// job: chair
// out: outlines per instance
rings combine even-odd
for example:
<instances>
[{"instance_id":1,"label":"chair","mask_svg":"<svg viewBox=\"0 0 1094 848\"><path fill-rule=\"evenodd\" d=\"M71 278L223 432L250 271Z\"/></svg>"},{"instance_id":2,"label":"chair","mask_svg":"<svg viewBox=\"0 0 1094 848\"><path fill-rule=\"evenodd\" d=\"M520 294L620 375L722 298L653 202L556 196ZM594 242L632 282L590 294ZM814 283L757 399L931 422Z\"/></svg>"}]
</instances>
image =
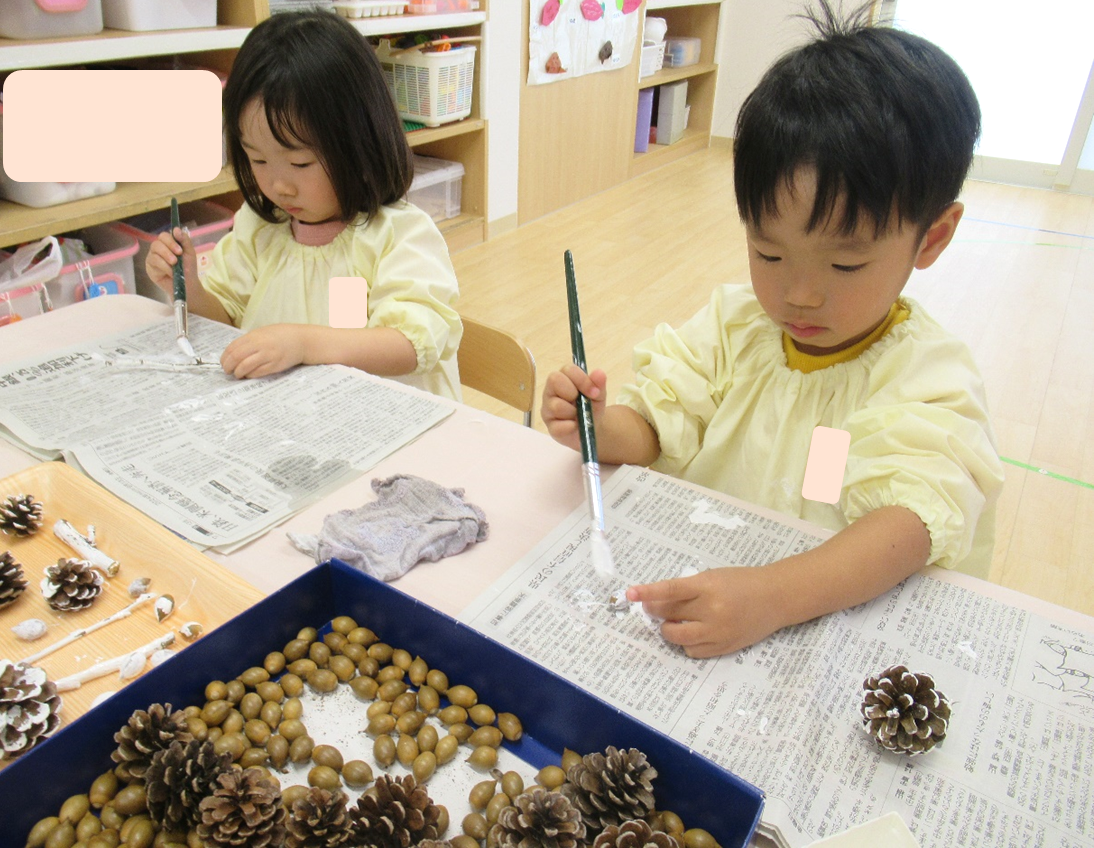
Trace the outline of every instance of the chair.
<instances>
[{"instance_id":1,"label":"chair","mask_svg":"<svg viewBox=\"0 0 1094 848\"><path fill-rule=\"evenodd\" d=\"M525 344L510 333L463 316L463 336L457 353L461 384L509 405L522 412L525 426L532 427L532 413L535 395L535 362L532 354Z\"/></svg>"}]
</instances>

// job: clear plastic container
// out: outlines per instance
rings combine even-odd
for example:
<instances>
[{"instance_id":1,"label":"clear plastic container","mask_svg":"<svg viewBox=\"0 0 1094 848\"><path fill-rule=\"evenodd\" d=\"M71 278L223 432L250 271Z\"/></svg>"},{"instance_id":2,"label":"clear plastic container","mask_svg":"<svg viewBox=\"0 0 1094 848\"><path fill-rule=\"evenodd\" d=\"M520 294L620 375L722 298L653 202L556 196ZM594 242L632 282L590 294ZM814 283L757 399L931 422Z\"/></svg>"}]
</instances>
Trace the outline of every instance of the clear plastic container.
<instances>
[{"instance_id":1,"label":"clear plastic container","mask_svg":"<svg viewBox=\"0 0 1094 848\"><path fill-rule=\"evenodd\" d=\"M465 12L478 10L479 6L478 0L410 0L407 11L411 14L443 14L457 12Z\"/></svg>"},{"instance_id":2,"label":"clear plastic container","mask_svg":"<svg viewBox=\"0 0 1094 848\"><path fill-rule=\"evenodd\" d=\"M425 211L436 223L458 216L461 211L462 178L464 173L464 166L458 162L452 162L440 159L415 155L414 160L415 175L408 196L408 201Z\"/></svg>"},{"instance_id":3,"label":"clear plastic container","mask_svg":"<svg viewBox=\"0 0 1094 848\"><path fill-rule=\"evenodd\" d=\"M103 21L106 27L131 31L144 31L212 27L217 25L217 0L101 0Z\"/></svg>"},{"instance_id":4,"label":"clear plastic container","mask_svg":"<svg viewBox=\"0 0 1094 848\"><path fill-rule=\"evenodd\" d=\"M700 58L701 39L696 37L668 37L665 42L664 64L669 67L682 67L697 64Z\"/></svg>"},{"instance_id":5,"label":"clear plastic container","mask_svg":"<svg viewBox=\"0 0 1094 848\"><path fill-rule=\"evenodd\" d=\"M358 18L395 15L401 15L406 9L406 0L335 0L333 7L335 11L345 17L352 18Z\"/></svg>"},{"instance_id":6,"label":"clear plastic container","mask_svg":"<svg viewBox=\"0 0 1094 848\"><path fill-rule=\"evenodd\" d=\"M102 32L103 22L101 0L1 0L0 5L0 36L13 39L31 39L86 35Z\"/></svg>"},{"instance_id":7,"label":"clear plastic container","mask_svg":"<svg viewBox=\"0 0 1094 848\"><path fill-rule=\"evenodd\" d=\"M85 260L95 279L108 276L118 279L120 289L125 292L133 293L136 283L134 258L138 251L137 239L113 223L88 227L67 235L81 239L94 254ZM73 303L87 297L79 268L80 263L71 263L63 266L58 278L46 284L55 308Z\"/></svg>"},{"instance_id":8,"label":"clear plastic container","mask_svg":"<svg viewBox=\"0 0 1094 848\"><path fill-rule=\"evenodd\" d=\"M146 257L153 241L170 226L170 210L164 208L128 218L115 224L124 232L134 237L138 243L138 252L134 258L136 289L138 294L164 302L169 302L170 298L148 278L145 268ZM203 256L207 259L208 252L202 248L207 245L209 251L231 228L235 217L232 211L211 201L200 200L179 204L180 218L183 225L189 227L191 239L198 253L200 274Z\"/></svg>"}]
</instances>

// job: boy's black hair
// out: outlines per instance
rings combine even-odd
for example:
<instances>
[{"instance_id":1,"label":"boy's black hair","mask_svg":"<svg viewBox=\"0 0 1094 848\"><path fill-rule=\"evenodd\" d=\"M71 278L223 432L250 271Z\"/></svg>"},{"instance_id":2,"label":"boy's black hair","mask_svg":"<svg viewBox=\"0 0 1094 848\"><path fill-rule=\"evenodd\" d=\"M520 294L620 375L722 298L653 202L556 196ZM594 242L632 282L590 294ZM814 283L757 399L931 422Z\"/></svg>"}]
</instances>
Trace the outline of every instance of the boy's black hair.
<instances>
[{"instance_id":1,"label":"boy's black hair","mask_svg":"<svg viewBox=\"0 0 1094 848\"><path fill-rule=\"evenodd\" d=\"M241 142L240 121L243 110L255 97L261 100L273 136L284 146L310 146L329 176L346 222L362 212L370 219L382 205L396 202L408 192L413 175L412 160L403 127L373 48L344 17L323 11L276 14L256 26L246 38L236 57L224 91L223 100L229 159L246 202L264 219L271 222L282 220L275 205L261 193Z\"/></svg>"},{"instance_id":2,"label":"boy's black hair","mask_svg":"<svg viewBox=\"0 0 1094 848\"><path fill-rule=\"evenodd\" d=\"M841 21L827 0L819 0L819 11L803 15L817 30L818 38L782 57L767 71L738 113L734 145L734 178L738 210L743 222L757 226L765 214L776 214L775 199L779 186L790 186L799 167L813 168L818 187L808 230L831 223L846 235L854 232L862 215L874 224L876 234L886 231L894 214L898 226L909 222L922 233L957 198L969 168L980 131L980 110L976 96L960 67L936 45L910 33L869 24L870 6L861 7ZM832 220L843 200L841 220Z\"/></svg>"}]
</instances>

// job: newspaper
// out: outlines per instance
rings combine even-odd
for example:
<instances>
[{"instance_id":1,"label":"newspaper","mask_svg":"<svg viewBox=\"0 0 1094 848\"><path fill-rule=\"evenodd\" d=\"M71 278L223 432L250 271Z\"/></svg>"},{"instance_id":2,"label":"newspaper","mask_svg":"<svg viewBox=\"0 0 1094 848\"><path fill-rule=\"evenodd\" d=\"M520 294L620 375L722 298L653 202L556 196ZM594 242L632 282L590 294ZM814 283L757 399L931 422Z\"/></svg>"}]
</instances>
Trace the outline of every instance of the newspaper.
<instances>
[{"instance_id":1,"label":"newspaper","mask_svg":"<svg viewBox=\"0 0 1094 848\"><path fill-rule=\"evenodd\" d=\"M0 432L41 459L64 457L112 492L195 545L227 551L246 542L339 487L451 414L450 406L343 366L308 366L263 379L236 380L217 367L184 367L185 357L163 353L176 350L173 318L5 366L0 373ZM214 363L238 330L192 316L189 335L198 355Z\"/></svg>"},{"instance_id":2,"label":"newspaper","mask_svg":"<svg viewBox=\"0 0 1094 848\"><path fill-rule=\"evenodd\" d=\"M583 506L463 612L463 621L570 679L750 781L767 794L762 832L797 847L897 810L922 846L1094 846L1094 622L1085 630L1065 626L974 591L925 575L916 575L870 603L783 630L745 650L716 659L693 660L665 641L637 603L615 613L597 592L589 557L589 518ZM725 564L759 565L817 545L830 533L643 469L623 467L604 486L606 518L615 561L626 583L646 582ZM952 703L952 720L945 741L926 755L910 758L883 751L863 733L858 710L864 677L898 663L930 673Z\"/></svg>"}]
</instances>

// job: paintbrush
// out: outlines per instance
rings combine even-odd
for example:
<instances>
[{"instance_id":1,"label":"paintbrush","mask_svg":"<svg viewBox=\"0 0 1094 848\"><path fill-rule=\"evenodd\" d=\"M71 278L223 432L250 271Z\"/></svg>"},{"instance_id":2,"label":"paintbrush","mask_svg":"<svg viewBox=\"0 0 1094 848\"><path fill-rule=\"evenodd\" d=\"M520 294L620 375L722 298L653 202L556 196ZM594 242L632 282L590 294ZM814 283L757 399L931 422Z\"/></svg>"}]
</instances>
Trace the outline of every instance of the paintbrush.
<instances>
[{"instance_id":1,"label":"paintbrush","mask_svg":"<svg viewBox=\"0 0 1094 848\"><path fill-rule=\"evenodd\" d=\"M175 317L176 339L179 348L188 356L196 360L197 356L188 338L188 317L186 284L183 257L179 256L173 268L173 305ZM176 198L171 198L171 233L174 238L176 230L181 229L179 206Z\"/></svg>"},{"instance_id":2,"label":"paintbrush","mask_svg":"<svg viewBox=\"0 0 1094 848\"><path fill-rule=\"evenodd\" d=\"M589 510L591 525L590 541L592 562L595 572L609 585L618 579L605 529L603 502L591 402L584 394L579 393L577 399L578 426L583 462L582 468L587 504ZM571 341L573 361L576 366L587 372L582 330L572 253L566 249L564 256ZM609 607L614 609L626 602L621 593L616 593L609 601Z\"/></svg>"}]
</instances>

